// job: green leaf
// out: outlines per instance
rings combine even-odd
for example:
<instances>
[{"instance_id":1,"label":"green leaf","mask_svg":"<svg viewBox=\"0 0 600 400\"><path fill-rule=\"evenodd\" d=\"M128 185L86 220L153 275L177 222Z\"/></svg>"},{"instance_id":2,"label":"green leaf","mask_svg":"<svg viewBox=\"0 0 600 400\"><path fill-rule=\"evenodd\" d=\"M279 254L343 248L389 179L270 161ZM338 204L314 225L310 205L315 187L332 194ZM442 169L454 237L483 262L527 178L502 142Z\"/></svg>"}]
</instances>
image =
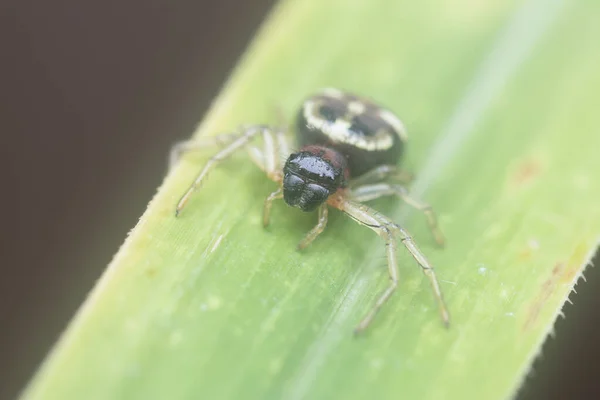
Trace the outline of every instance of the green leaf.
<instances>
[{"instance_id":1,"label":"green leaf","mask_svg":"<svg viewBox=\"0 0 600 400\"><path fill-rule=\"evenodd\" d=\"M541 0L480 2L458 1L299 0L282 2L273 12L196 135L227 132L244 123L276 123L278 107L290 121L305 96L324 86L339 87L372 97L400 114L411 138L404 165L418 174L412 191L435 207L448 240L446 249L435 248L423 218L395 200L376 201L372 205L408 228L436 268L452 315L451 329L443 329L427 282L406 251L400 255L401 286L364 336L354 338L352 330L387 283L383 243L379 237L337 212L323 235L303 253L294 247L317 218L276 203L270 228L261 228L262 200L275 186L242 153L217 168L177 220L173 214L177 201L208 157L208 153L186 157L169 176L48 359L23 395L24 399L325 399L338 398L499 399L515 394L565 300L596 247L600 231L598 129L600 69L598 2Z\"/></svg>"}]
</instances>

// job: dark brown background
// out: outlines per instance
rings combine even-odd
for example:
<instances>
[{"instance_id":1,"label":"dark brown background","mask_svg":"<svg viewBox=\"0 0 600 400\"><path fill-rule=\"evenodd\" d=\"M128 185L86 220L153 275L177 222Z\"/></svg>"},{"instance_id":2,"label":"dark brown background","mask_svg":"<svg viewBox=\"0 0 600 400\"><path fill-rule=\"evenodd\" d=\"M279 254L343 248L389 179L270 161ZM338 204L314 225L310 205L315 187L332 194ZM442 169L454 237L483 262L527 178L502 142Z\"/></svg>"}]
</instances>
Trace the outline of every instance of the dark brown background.
<instances>
[{"instance_id":1,"label":"dark brown background","mask_svg":"<svg viewBox=\"0 0 600 400\"><path fill-rule=\"evenodd\" d=\"M0 148L2 165L0 283L0 399L15 397L34 371L123 240L162 180L168 149L174 141L188 136L197 124L274 0L167 1L163 0L56 0L52 1L2 0L0 7ZM545 344L545 356L536 362L536 371L528 381L521 398L580 398L600 393L595 366L600 353L599 340L595 339L600 301L600 272L594 268L587 273L590 283L578 286L579 296L572 296L577 306L565 308L568 319L558 322L558 337Z\"/></svg>"}]
</instances>

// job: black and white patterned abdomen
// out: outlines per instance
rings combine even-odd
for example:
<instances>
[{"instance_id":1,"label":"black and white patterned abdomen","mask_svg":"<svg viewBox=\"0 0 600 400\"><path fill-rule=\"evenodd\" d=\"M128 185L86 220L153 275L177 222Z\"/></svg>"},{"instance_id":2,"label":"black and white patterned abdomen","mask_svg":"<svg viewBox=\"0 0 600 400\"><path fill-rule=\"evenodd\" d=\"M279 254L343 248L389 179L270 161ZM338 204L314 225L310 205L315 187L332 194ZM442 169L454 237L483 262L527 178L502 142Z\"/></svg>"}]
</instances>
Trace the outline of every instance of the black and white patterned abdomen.
<instances>
[{"instance_id":1,"label":"black and white patterned abdomen","mask_svg":"<svg viewBox=\"0 0 600 400\"><path fill-rule=\"evenodd\" d=\"M357 177L380 165L396 165L401 157L407 137L403 124L392 112L365 99L336 89L325 89L321 92L309 98L303 103L297 118L297 131L298 141L301 146L314 144L327 146L338 151L346 157L351 177Z\"/></svg>"}]
</instances>

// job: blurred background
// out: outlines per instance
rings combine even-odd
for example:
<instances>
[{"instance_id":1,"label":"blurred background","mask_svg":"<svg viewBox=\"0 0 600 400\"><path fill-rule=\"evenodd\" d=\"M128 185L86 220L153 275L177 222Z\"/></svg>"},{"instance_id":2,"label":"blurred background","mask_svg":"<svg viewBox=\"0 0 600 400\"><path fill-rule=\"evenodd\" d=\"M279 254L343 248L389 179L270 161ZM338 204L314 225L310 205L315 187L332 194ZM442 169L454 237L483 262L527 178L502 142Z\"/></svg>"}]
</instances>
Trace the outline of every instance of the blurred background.
<instances>
[{"instance_id":1,"label":"blurred background","mask_svg":"<svg viewBox=\"0 0 600 400\"><path fill-rule=\"evenodd\" d=\"M164 1L158 0L53 1L3 0L0 6L0 128L2 172L2 218L0 264L0 399L15 398L52 346L156 191L165 173L167 156L171 143L190 136L275 0ZM555 335L545 343L542 357L538 358L518 398L600 398L600 383L594 366L600 357L600 343L595 336L600 322L596 311L600 306L600 269L589 268L586 273L587 283L580 282L571 298L575 306L565 306L566 319L559 319Z\"/></svg>"}]
</instances>

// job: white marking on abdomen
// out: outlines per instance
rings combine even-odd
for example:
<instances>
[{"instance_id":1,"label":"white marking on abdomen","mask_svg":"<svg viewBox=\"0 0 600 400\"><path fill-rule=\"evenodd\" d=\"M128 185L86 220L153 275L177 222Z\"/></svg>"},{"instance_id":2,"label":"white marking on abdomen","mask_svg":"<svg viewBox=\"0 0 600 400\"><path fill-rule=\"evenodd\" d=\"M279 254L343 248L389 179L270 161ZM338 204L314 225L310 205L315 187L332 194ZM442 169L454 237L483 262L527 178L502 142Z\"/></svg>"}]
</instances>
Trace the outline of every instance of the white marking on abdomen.
<instances>
[{"instance_id":1,"label":"white marking on abdomen","mask_svg":"<svg viewBox=\"0 0 600 400\"><path fill-rule=\"evenodd\" d=\"M384 109L379 109L379 116L389 124L393 127L400 137L402 141L408 141L408 135L404 125L400 119L393 113L388 110Z\"/></svg>"},{"instance_id":2,"label":"white marking on abdomen","mask_svg":"<svg viewBox=\"0 0 600 400\"><path fill-rule=\"evenodd\" d=\"M337 143L346 143L365 150L370 151L376 150L381 151L387 150L393 146L394 142L391 132L387 131L382 131L386 134L369 137L354 134L350 131L351 123L347 121L339 119L332 123L322 118L316 117L317 113L317 102L308 99L304 104L303 109L303 113L309 127L320 130L324 134L328 136L331 140Z\"/></svg>"}]
</instances>

